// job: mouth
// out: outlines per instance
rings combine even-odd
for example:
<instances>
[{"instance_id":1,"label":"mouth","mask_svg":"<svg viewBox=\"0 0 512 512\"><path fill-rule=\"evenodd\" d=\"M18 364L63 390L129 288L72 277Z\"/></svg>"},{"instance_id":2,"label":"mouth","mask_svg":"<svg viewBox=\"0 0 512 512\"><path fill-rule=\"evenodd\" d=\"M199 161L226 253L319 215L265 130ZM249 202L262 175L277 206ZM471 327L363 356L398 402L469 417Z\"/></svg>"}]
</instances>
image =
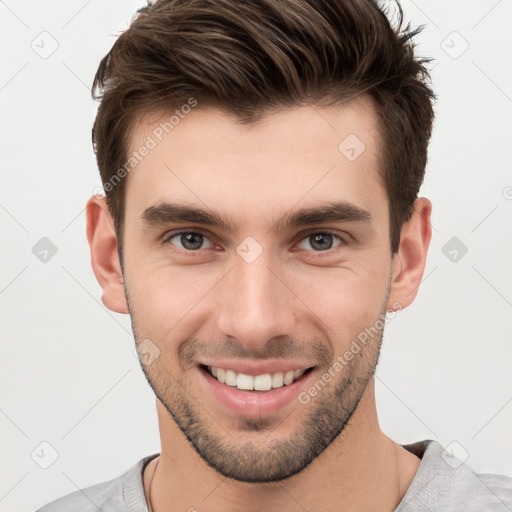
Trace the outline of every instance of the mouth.
<instances>
[{"instance_id":1,"label":"mouth","mask_svg":"<svg viewBox=\"0 0 512 512\"><path fill-rule=\"evenodd\" d=\"M204 387L205 395L211 397L223 409L237 416L243 416L258 418L278 413L286 408L302 406L298 399L299 394L310 386L318 371L318 367L312 367L268 374L252 375L237 373L232 370L213 367L200 363L197 367L201 383Z\"/></svg>"},{"instance_id":2,"label":"mouth","mask_svg":"<svg viewBox=\"0 0 512 512\"><path fill-rule=\"evenodd\" d=\"M199 364L200 368L221 383L231 387L235 387L239 390L243 391L260 392L266 392L293 384L312 371L315 367L270 373L266 373L258 375L251 375L244 373L238 373L232 370Z\"/></svg>"}]
</instances>

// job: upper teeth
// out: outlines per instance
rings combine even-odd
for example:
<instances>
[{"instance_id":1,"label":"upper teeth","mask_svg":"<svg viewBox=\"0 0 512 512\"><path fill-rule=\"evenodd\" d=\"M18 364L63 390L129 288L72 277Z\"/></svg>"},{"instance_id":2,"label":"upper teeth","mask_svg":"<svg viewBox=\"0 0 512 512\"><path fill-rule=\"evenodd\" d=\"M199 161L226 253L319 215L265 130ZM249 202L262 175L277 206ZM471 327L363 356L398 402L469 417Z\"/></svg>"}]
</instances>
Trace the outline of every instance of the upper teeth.
<instances>
[{"instance_id":1,"label":"upper teeth","mask_svg":"<svg viewBox=\"0 0 512 512\"><path fill-rule=\"evenodd\" d=\"M277 372L273 374L268 373L254 376L214 367L208 366L209 372L221 382L242 390L251 390L266 391L274 388L278 388L292 383L304 374L305 370L292 370L285 372Z\"/></svg>"}]
</instances>

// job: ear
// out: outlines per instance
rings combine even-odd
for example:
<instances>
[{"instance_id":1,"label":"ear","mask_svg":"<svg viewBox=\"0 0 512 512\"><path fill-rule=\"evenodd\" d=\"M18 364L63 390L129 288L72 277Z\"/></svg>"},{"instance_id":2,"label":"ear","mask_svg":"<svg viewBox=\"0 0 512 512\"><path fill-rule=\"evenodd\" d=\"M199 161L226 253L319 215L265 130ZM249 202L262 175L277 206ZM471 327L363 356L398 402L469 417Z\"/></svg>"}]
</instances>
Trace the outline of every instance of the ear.
<instances>
[{"instance_id":1,"label":"ear","mask_svg":"<svg viewBox=\"0 0 512 512\"><path fill-rule=\"evenodd\" d=\"M93 196L88 200L86 208L87 224L87 236L91 253L91 262L94 273L102 289L102 302L110 310L120 313L128 313L128 309L124 289L122 272L118 254L117 240L112 217L108 209L105 196L97 194Z\"/></svg>"},{"instance_id":2,"label":"ear","mask_svg":"<svg viewBox=\"0 0 512 512\"><path fill-rule=\"evenodd\" d=\"M398 252L394 256L392 262L392 274L387 307L388 312L402 309L411 304L415 298L424 273L428 249L432 234L431 221L432 204L427 198L419 198L414 203L411 218L402 226L400 243Z\"/></svg>"}]
</instances>

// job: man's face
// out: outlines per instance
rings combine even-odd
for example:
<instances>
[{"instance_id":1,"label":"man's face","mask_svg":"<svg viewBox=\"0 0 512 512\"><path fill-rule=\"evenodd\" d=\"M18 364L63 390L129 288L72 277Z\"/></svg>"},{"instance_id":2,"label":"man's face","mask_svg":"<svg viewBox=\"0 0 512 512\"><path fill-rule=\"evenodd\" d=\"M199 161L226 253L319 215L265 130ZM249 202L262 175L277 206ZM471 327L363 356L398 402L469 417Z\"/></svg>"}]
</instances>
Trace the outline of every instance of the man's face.
<instances>
[{"instance_id":1,"label":"man's face","mask_svg":"<svg viewBox=\"0 0 512 512\"><path fill-rule=\"evenodd\" d=\"M388 305L391 264L387 195L378 173L376 120L367 102L361 101L347 106L325 109L298 107L267 116L257 124L243 125L221 111L194 109L159 143L153 132L165 118L149 117L139 124L131 140L129 153L143 147L149 135L158 142L129 175L126 193L126 212L123 250L125 290L137 343L148 354L141 364L157 396L200 455L212 467L225 476L248 482L278 481L301 471L343 431L373 374L379 355L382 330L362 344L357 335L379 325ZM261 365L252 375L268 374L279 384L277 370L296 365L298 369L314 367L295 382L269 391L241 390L218 381L205 369L209 365L251 373L248 363ZM323 208L333 202L352 206L345 218L310 221L306 226L286 223L298 210ZM203 210L228 221L233 226L216 226L185 220L172 220L163 203ZM356 340L359 349L350 361L343 357ZM328 384L318 385L325 373L331 375ZM307 392L317 382L317 394ZM258 380L267 384L268 376Z\"/></svg>"}]
</instances>

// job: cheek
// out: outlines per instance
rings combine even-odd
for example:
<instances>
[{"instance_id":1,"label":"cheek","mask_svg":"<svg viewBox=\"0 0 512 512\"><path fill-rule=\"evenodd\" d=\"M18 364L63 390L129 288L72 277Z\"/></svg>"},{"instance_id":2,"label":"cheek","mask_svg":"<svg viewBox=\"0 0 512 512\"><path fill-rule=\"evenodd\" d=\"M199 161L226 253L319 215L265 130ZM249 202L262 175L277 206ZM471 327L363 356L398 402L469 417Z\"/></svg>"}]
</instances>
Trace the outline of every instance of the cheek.
<instances>
[{"instance_id":1,"label":"cheek","mask_svg":"<svg viewBox=\"0 0 512 512\"><path fill-rule=\"evenodd\" d=\"M297 295L307 307L304 311L306 316L312 321L316 318L320 329L325 331L327 326L330 330L330 335L346 343L377 321L387 298L388 279L384 268L379 271L376 267L369 269L365 267L348 266L343 268L329 269L318 269L314 272L303 276L299 279L295 275L293 288L298 290Z\"/></svg>"},{"instance_id":2,"label":"cheek","mask_svg":"<svg viewBox=\"0 0 512 512\"><path fill-rule=\"evenodd\" d=\"M172 267L167 264L147 265L134 265L130 274L127 268L127 275L132 275L134 279L128 279L130 299L138 324L150 331L155 337L171 336L171 329L174 338L177 330L187 324L187 318L194 318L194 312L199 311L201 303L208 304L208 291L214 287L219 278L215 279L215 273L205 267L200 269Z\"/></svg>"},{"instance_id":3,"label":"cheek","mask_svg":"<svg viewBox=\"0 0 512 512\"><path fill-rule=\"evenodd\" d=\"M317 326L320 331L344 344L368 327L374 324L385 302L388 282L388 270L383 257L379 259L377 251L373 250L347 259L345 263L330 267L299 265L284 266L276 270L288 286L283 288L282 284L276 282L276 293L284 293L290 300L287 307L294 308L303 323ZM126 272L133 312L139 327L137 335L163 341L167 344L176 339L186 339L198 326L207 324L224 304L235 304L231 297L222 297L222 293L235 293L221 279L229 265L172 265L164 258L153 258L149 255L132 252L130 261L126 260Z\"/></svg>"}]
</instances>

